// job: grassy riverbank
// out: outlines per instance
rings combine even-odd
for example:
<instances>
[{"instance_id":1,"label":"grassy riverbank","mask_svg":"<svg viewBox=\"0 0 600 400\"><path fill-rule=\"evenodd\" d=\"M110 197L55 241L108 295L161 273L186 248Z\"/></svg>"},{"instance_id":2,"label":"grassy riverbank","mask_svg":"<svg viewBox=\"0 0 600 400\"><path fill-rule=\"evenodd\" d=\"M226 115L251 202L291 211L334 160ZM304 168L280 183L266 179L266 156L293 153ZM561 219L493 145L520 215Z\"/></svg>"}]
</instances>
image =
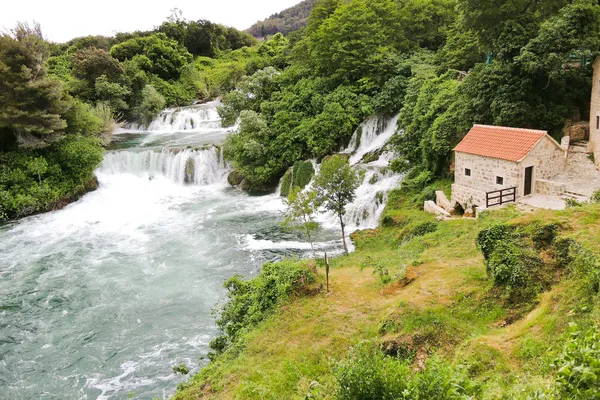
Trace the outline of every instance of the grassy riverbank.
<instances>
[{"instance_id":1,"label":"grassy riverbank","mask_svg":"<svg viewBox=\"0 0 600 400\"><path fill-rule=\"evenodd\" d=\"M593 325L600 315L598 296L589 286L591 278L572 259L566 264L559 243L573 243L564 238L572 239L589 251L589 262L596 262L595 256L600 255L600 205L587 205L558 212L541 210L526 214L513 207L483 214L478 220L464 219L440 222L411 205L413 196L397 190L392 193L380 228L353 234L357 250L348 256L332 260L331 292L311 290L296 291L254 328L248 330L177 393L175 399L218 398L254 399L356 398L357 386L348 379L358 371L359 380L374 387L374 381L386 385L394 379L375 379L380 372L370 358L349 351L350 347L374 346L382 351L381 362L407 367L412 394L405 398L432 398L432 388L425 388L432 375L454 388L434 398L464 398L467 394L483 399L557 395L565 386L556 386L557 372L569 334L569 324L576 323L583 328ZM515 242L532 243L540 263L531 268L525 285L511 287L489 277L484 258L476 243L480 231L499 225L515 230ZM325 281L323 269L318 268L312 290ZM436 186L447 189L449 183L443 182ZM307 268L309 261L297 261Z\"/></svg>"}]
</instances>

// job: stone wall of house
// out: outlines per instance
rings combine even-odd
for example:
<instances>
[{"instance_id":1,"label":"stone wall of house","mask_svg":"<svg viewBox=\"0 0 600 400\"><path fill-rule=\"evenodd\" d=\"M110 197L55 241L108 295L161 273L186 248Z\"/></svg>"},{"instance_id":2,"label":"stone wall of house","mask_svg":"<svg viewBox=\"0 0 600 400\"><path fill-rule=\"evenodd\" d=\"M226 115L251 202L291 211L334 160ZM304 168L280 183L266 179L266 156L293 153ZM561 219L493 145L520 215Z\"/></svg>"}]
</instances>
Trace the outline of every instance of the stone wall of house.
<instances>
[{"instance_id":1,"label":"stone wall of house","mask_svg":"<svg viewBox=\"0 0 600 400\"><path fill-rule=\"evenodd\" d=\"M520 164L519 172L518 191L518 197L524 196L524 177L526 167L534 166L532 181L535 182L539 180L548 180L564 171L566 163L566 151L557 143L552 139L548 137L544 137L531 151ZM538 189L532 188L534 192Z\"/></svg>"},{"instance_id":2,"label":"stone wall of house","mask_svg":"<svg viewBox=\"0 0 600 400\"><path fill-rule=\"evenodd\" d=\"M464 153L455 152L455 183L464 187L483 192L487 192L515 186L519 185L519 165L514 162ZM503 177L503 184L496 184L496 177ZM471 176L466 176L465 169L471 169Z\"/></svg>"},{"instance_id":3,"label":"stone wall of house","mask_svg":"<svg viewBox=\"0 0 600 400\"><path fill-rule=\"evenodd\" d=\"M589 127L590 131L590 142L589 140L590 149L594 154L595 162L597 167L600 167L600 128L599 124L600 118L600 57L597 57L593 65L593 82L591 98L590 117L590 123Z\"/></svg>"},{"instance_id":4,"label":"stone wall of house","mask_svg":"<svg viewBox=\"0 0 600 400\"><path fill-rule=\"evenodd\" d=\"M476 206L481 209L486 207L486 192L484 192L454 183L451 188L452 192L452 198L451 200L452 204L460 204L465 210L471 208L472 206Z\"/></svg>"},{"instance_id":5,"label":"stone wall of house","mask_svg":"<svg viewBox=\"0 0 600 400\"><path fill-rule=\"evenodd\" d=\"M555 196L563 196L566 190L566 186L564 183L556 182L549 180L537 179L535 182L535 193L544 195Z\"/></svg>"}]
</instances>

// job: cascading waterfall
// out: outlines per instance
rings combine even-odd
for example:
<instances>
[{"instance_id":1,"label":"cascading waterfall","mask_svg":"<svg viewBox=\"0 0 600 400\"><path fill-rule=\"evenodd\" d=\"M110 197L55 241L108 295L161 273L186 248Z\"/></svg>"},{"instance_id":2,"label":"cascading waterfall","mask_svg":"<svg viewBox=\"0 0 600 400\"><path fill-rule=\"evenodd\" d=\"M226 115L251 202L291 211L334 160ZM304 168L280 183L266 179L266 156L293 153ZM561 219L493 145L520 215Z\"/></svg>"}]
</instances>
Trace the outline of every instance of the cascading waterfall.
<instances>
[{"instance_id":1,"label":"cascading waterfall","mask_svg":"<svg viewBox=\"0 0 600 400\"><path fill-rule=\"evenodd\" d=\"M392 172L387 168L393 157L393 153L384 150L385 146L397 129L398 116L388 118L375 116L364 122L355 132L347 148L341 152L350 154L350 164L355 166L363 178L361 184L357 189L355 201L347 206L345 220L349 232L361 229L375 228L387 202L387 193L401 182L402 176ZM323 214L317 219L326 226L337 226L339 222L336 217L330 214ZM377 159L367 163L361 161L366 154L375 152L379 153ZM320 166L315 166L315 171L318 171Z\"/></svg>"},{"instance_id":2,"label":"cascading waterfall","mask_svg":"<svg viewBox=\"0 0 600 400\"><path fill-rule=\"evenodd\" d=\"M359 163L366 154L382 149L390 138L393 136L397 129L397 125L399 114L391 118L376 116L370 118L361 124L354 133L347 148L342 151L345 153L352 153L349 161L351 165L355 165Z\"/></svg>"},{"instance_id":3,"label":"cascading waterfall","mask_svg":"<svg viewBox=\"0 0 600 400\"><path fill-rule=\"evenodd\" d=\"M152 121L148 127L138 124L131 124L124 126L122 130L130 132L137 131L159 133L168 133L193 131L197 132L221 129L221 120L216 108L220 104L216 101L199 105L177 108L165 109Z\"/></svg>"},{"instance_id":4,"label":"cascading waterfall","mask_svg":"<svg viewBox=\"0 0 600 400\"><path fill-rule=\"evenodd\" d=\"M104 160L99 169L98 173L111 174L128 173L140 176L164 176L173 181L182 184L194 184L205 185L223 182L228 172L224 165L220 149L216 147L200 150L184 149L186 150L164 149L159 152L150 150L142 151L124 151L112 152L105 154Z\"/></svg>"}]
</instances>

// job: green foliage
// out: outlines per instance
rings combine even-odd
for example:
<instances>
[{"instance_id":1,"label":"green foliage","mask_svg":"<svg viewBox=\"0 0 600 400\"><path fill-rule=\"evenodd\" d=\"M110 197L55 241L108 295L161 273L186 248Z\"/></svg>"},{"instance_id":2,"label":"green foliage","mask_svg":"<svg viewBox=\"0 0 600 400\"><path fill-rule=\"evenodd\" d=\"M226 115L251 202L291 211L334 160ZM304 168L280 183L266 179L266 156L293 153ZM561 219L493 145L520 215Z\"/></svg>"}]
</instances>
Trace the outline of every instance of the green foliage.
<instances>
[{"instance_id":1,"label":"green foliage","mask_svg":"<svg viewBox=\"0 0 600 400\"><path fill-rule=\"evenodd\" d=\"M346 207L354 200L356 189L360 183L359 178L356 172L349 164L345 157L338 155L334 155L323 161L319 173L316 177L314 187L318 195L318 203L324 207L327 211L331 212L338 217L341 226L343 243L346 254L348 253L345 236L345 224L343 218L346 212Z\"/></svg>"},{"instance_id":2,"label":"green foliage","mask_svg":"<svg viewBox=\"0 0 600 400\"><path fill-rule=\"evenodd\" d=\"M569 272L575 277L581 280L587 292L591 294L597 294L600 290L600 262L594 254L580 244L573 240L569 239L558 239L554 247L556 253L556 257L562 266L566 267Z\"/></svg>"},{"instance_id":3,"label":"green foliage","mask_svg":"<svg viewBox=\"0 0 600 400\"><path fill-rule=\"evenodd\" d=\"M493 279L495 285L502 286L510 290L514 288L524 287L531 283L531 270L541 264L541 260L537 254L520 246L514 241L509 238L505 238L497 242L487 261L487 268L489 276Z\"/></svg>"},{"instance_id":4,"label":"green foliage","mask_svg":"<svg viewBox=\"0 0 600 400\"><path fill-rule=\"evenodd\" d=\"M591 197L590 200L592 203L600 203L600 190L598 190L594 192Z\"/></svg>"},{"instance_id":5,"label":"green foliage","mask_svg":"<svg viewBox=\"0 0 600 400\"><path fill-rule=\"evenodd\" d=\"M20 24L10 33L3 33L0 38L0 150L9 149L15 141L20 147L30 148L46 146L54 140L58 138L67 125L62 116L66 112L68 105L60 82L55 78L48 76L45 62L49 56L48 45L43 39L39 26L32 28L26 25Z\"/></svg>"},{"instance_id":6,"label":"green foliage","mask_svg":"<svg viewBox=\"0 0 600 400\"><path fill-rule=\"evenodd\" d=\"M220 316L217 320L217 324L222 331L222 335L213 340L209 346L217 352L211 356L214 357L242 338L243 334L255 327L269 316L293 294L314 281L314 274L298 262L291 260L287 260L277 263L268 263L264 264L259 275L251 280L246 281L237 276L233 277L226 281L224 285L227 290L227 301L222 308Z\"/></svg>"},{"instance_id":7,"label":"green foliage","mask_svg":"<svg viewBox=\"0 0 600 400\"><path fill-rule=\"evenodd\" d=\"M317 208L317 193L314 191L303 192L301 187L293 186L286 201L287 207L284 216L283 226L297 229L304 233L310 243L314 258L316 259L316 255L311 234L318 229L318 224L314 219Z\"/></svg>"},{"instance_id":8,"label":"green foliage","mask_svg":"<svg viewBox=\"0 0 600 400\"><path fill-rule=\"evenodd\" d=\"M351 348L346 359L336 363L335 373L339 386L337 397L342 400L355 400L418 399L465 399L474 398L480 394L481 390L476 384L468 379L463 372L452 367L435 357L428 361L423 371L413 373L407 360L399 359L384 355L376 345L369 343L361 343Z\"/></svg>"},{"instance_id":9,"label":"green foliage","mask_svg":"<svg viewBox=\"0 0 600 400\"><path fill-rule=\"evenodd\" d=\"M559 398L596 399L600 396L598 390L600 386L600 332L597 327L592 327L586 330L582 328L575 323L571 323L569 329L570 337L565 345L561 354L554 362L555 367L557 368L556 385Z\"/></svg>"},{"instance_id":10,"label":"green foliage","mask_svg":"<svg viewBox=\"0 0 600 400\"><path fill-rule=\"evenodd\" d=\"M148 126L164 108L166 104L165 98L151 85L144 86L142 93L142 102L137 106L136 113L144 125Z\"/></svg>"},{"instance_id":11,"label":"green foliage","mask_svg":"<svg viewBox=\"0 0 600 400\"><path fill-rule=\"evenodd\" d=\"M192 57L185 47L162 33L157 33L149 36L133 38L112 47L109 54L121 61L132 60L137 56L143 56L146 61L140 64L140 67L150 73L155 74L161 78L166 80L178 78L184 65L192 61Z\"/></svg>"},{"instance_id":12,"label":"green foliage","mask_svg":"<svg viewBox=\"0 0 600 400\"><path fill-rule=\"evenodd\" d=\"M494 224L485 229L481 230L478 234L477 239L477 245L487 262L496 248L504 239L512 237L514 231L514 227L506 224Z\"/></svg>"},{"instance_id":13,"label":"green foliage","mask_svg":"<svg viewBox=\"0 0 600 400\"><path fill-rule=\"evenodd\" d=\"M188 367L184 364L180 364L178 365L174 365L172 368L173 372L179 374L185 375L189 374L189 371Z\"/></svg>"},{"instance_id":14,"label":"green foliage","mask_svg":"<svg viewBox=\"0 0 600 400\"><path fill-rule=\"evenodd\" d=\"M284 175L281 182L281 196L287 196L293 188L298 188L303 189L312 179L315 173L312 162L308 161L297 161Z\"/></svg>"},{"instance_id":15,"label":"green foliage","mask_svg":"<svg viewBox=\"0 0 600 400\"><path fill-rule=\"evenodd\" d=\"M253 25L246 31L257 38L264 38L275 34L280 33L286 36L292 32L297 31L305 27L313 5L315 0L305 0L294 6L272 15L268 18Z\"/></svg>"},{"instance_id":16,"label":"green foliage","mask_svg":"<svg viewBox=\"0 0 600 400\"><path fill-rule=\"evenodd\" d=\"M102 160L103 150L98 138L71 135L41 150L21 150L5 152L0 152L0 220L15 218L46 210L59 201L84 191L89 181L93 179L93 172Z\"/></svg>"}]
</instances>

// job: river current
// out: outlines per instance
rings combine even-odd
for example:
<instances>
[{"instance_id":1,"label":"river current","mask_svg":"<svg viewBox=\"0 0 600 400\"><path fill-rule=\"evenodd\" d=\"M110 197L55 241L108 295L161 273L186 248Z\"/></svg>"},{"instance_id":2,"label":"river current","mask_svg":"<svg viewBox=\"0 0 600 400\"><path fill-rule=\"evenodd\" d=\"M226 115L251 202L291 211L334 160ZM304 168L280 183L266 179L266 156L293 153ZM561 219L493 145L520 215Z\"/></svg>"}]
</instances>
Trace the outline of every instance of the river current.
<instances>
[{"instance_id":1,"label":"river current","mask_svg":"<svg viewBox=\"0 0 600 400\"><path fill-rule=\"evenodd\" d=\"M134 394L139 399L169 398L174 392L178 383L189 378L173 373L172 366L183 363L196 372L204 365L209 342L218 332L211 312L224 298L223 281L237 273L249 278L257 273L263 263L291 256L303 257L309 253L310 245L295 233L283 230L280 225L283 203L277 193L264 196L251 196L228 185L226 179L228 171L218 148L209 145L221 143L228 131L220 126L215 102L176 110L166 110L145 130L135 126L125 127L115 137L117 141L96 172L100 188L62 210L27 218L0 226L0 399L122 399ZM366 167L363 185L358 190L358 198L348 211L348 223L351 229L374 227L383 208L382 194L398 183L399 177L385 171L386 154ZM359 154L382 146L395 130L396 119L382 123L376 120L363 124L363 141L352 149L354 163L359 164ZM335 253L341 250L335 218L321 214L317 250Z\"/></svg>"}]
</instances>

